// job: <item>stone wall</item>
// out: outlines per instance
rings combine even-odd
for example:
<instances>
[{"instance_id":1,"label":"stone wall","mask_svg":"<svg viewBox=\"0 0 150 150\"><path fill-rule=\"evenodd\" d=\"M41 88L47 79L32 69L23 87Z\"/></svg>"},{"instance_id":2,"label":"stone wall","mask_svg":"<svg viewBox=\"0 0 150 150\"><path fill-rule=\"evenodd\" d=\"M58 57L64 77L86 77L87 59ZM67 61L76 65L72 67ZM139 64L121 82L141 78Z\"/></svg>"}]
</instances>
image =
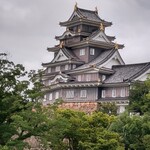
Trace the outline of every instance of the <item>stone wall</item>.
<instances>
[{"instance_id":1,"label":"stone wall","mask_svg":"<svg viewBox=\"0 0 150 150\"><path fill-rule=\"evenodd\" d=\"M97 110L98 104L95 102L65 102L59 106L61 107L59 108L68 109L69 109L81 111L88 113L90 113L96 110Z\"/></svg>"}]
</instances>

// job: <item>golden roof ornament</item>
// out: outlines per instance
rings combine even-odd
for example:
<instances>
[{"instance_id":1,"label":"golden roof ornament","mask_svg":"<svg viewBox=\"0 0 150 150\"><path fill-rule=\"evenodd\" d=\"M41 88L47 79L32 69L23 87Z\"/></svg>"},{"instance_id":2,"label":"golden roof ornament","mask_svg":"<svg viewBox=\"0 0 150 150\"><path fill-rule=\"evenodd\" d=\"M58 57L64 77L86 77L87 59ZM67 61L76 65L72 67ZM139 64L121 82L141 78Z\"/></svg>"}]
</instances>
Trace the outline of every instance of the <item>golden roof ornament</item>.
<instances>
[{"instance_id":1,"label":"golden roof ornament","mask_svg":"<svg viewBox=\"0 0 150 150\"><path fill-rule=\"evenodd\" d=\"M67 26L66 31L69 31L69 28Z\"/></svg>"},{"instance_id":2,"label":"golden roof ornament","mask_svg":"<svg viewBox=\"0 0 150 150\"><path fill-rule=\"evenodd\" d=\"M78 33L82 32L81 31L80 27L79 29L78 27Z\"/></svg>"},{"instance_id":3,"label":"golden roof ornament","mask_svg":"<svg viewBox=\"0 0 150 150\"><path fill-rule=\"evenodd\" d=\"M62 48L63 48L64 44L63 40L62 42L61 40L59 47Z\"/></svg>"},{"instance_id":4,"label":"golden roof ornament","mask_svg":"<svg viewBox=\"0 0 150 150\"><path fill-rule=\"evenodd\" d=\"M98 10L96 5L95 10L95 11L98 15Z\"/></svg>"},{"instance_id":5,"label":"golden roof ornament","mask_svg":"<svg viewBox=\"0 0 150 150\"><path fill-rule=\"evenodd\" d=\"M77 2L76 2L74 7L74 11L78 10L77 9Z\"/></svg>"},{"instance_id":6,"label":"golden roof ornament","mask_svg":"<svg viewBox=\"0 0 150 150\"><path fill-rule=\"evenodd\" d=\"M116 42L115 44L115 49L118 50L119 48L118 44Z\"/></svg>"},{"instance_id":7,"label":"golden roof ornament","mask_svg":"<svg viewBox=\"0 0 150 150\"><path fill-rule=\"evenodd\" d=\"M103 23L100 23L100 31L104 31L104 27Z\"/></svg>"}]
</instances>

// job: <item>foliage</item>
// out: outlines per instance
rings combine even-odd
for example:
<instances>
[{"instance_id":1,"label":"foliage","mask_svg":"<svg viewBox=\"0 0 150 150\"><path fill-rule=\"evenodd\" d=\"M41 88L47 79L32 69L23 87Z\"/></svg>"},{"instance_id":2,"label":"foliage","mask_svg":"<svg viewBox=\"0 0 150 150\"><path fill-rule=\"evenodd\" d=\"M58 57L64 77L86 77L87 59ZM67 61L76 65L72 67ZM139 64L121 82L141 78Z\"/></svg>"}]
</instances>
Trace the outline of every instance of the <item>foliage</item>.
<instances>
[{"instance_id":1,"label":"foliage","mask_svg":"<svg viewBox=\"0 0 150 150\"><path fill-rule=\"evenodd\" d=\"M150 113L150 79L148 79L144 82L142 82L138 81L134 83L131 90L130 91L130 95L129 97L130 103L128 108L130 112L139 112L141 115L145 113Z\"/></svg>"},{"instance_id":2,"label":"foliage","mask_svg":"<svg viewBox=\"0 0 150 150\"><path fill-rule=\"evenodd\" d=\"M108 150L116 150L119 144L119 138L118 134L108 130L108 129L110 125L114 119L114 117L100 112L96 112L90 115L84 114L86 113L70 110L59 110L61 109L57 110L55 115L55 119L52 120L50 131L48 133L47 137L50 142L50 146L53 150L62 149L79 150L99 150L103 149Z\"/></svg>"},{"instance_id":3,"label":"foliage","mask_svg":"<svg viewBox=\"0 0 150 150\"><path fill-rule=\"evenodd\" d=\"M40 103L38 102L40 99L42 95L40 82L36 79L35 78L33 71L29 74L26 72L24 67L20 64L15 64L7 59L7 55L5 54L0 54L0 109L0 146L4 149L13 149L14 147L20 149L24 149L22 148L26 145L24 141L24 140L33 135L35 136L39 136L42 130L43 133L44 127L45 117ZM24 78L28 75L30 76L30 81L29 80L24 80ZM31 81L33 85L33 88L30 88L30 82Z\"/></svg>"},{"instance_id":4,"label":"foliage","mask_svg":"<svg viewBox=\"0 0 150 150\"><path fill-rule=\"evenodd\" d=\"M100 103L98 109L98 111L100 111L104 113L106 113L110 115L117 115L117 107L115 103Z\"/></svg>"},{"instance_id":5,"label":"foliage","mask_svg":"<svg viewBox=\"0 0 150 150\"><path fill-rule=\"evenodd\" d=\"M143 150L148 149L150 145L149 146L150 140L150 117L149 115L139 116L133 115L135 116L130 116L126 113L118 117L115 122L111 125L110 129L115 132L119 133L121 138L122 138L122 143L124 144L125 148L126 149L131 148L129 149L138 150Z\"/></svg>"}]
</instances>

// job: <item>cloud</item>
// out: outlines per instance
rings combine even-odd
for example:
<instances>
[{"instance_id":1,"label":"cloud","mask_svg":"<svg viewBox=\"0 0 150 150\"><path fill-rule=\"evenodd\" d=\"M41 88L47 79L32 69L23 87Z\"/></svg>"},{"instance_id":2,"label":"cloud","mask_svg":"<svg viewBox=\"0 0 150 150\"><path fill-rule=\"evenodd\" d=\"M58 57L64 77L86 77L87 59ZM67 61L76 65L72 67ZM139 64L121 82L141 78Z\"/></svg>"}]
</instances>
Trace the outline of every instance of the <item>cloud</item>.
<instances>
[{"instance_id":1,"label":"cloud","mask_svg":"<svg viewBox=\"0 0 150 150\"><path fill-rule=\"evenodd\" d=\"M56 35L60 35L64 32L64 28L59 26L59 21L66 21L70 16L73 11L74 5L76 1L64 0L63 1L57 0L53 1L47 0L29 0L31 1L23 0L0 0L0 50L10 53L13 60L18 63L23 63L28 68L39 68L42 62L50 62L54 56L46 51L47 47L51 47L59 43L54 38ZM124 43L126 47L120 51L123 58L128 63L135 63L149 61L150 59L150 55L149 46L150 48L149 36L150 32L149 27L150 22L149 18L150 10L150 1L144 0L114 0L116 1L108 0L77 0L78 6L86 9L90 9L94 10L97 5L99 13L101 18L113 22L113 26L105 30L108 35L116 35L116 41L120 43Z\"/></svg>"}]
</instances>

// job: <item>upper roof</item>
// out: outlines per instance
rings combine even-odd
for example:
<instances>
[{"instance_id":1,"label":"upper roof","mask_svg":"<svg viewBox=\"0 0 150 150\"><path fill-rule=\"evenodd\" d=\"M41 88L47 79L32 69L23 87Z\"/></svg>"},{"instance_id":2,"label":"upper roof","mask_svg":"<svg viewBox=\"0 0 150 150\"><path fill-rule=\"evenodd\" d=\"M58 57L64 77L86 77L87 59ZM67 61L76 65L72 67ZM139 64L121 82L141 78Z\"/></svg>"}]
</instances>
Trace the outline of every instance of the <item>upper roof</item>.
<instances>
[{"instance_id":1,"label":"upper roof","mask_svg":"<svg viewBox=\"0 0 150 150\"><path fill-rule=\"evenodd\" d=\"M112 71L113 70L116 72L108 78L109 79L106 79L104 83L112 83L127 82L131 81L135 79L149 69L150 69L150 62L146 63L133 64L123 65L117 65L112 67Z\"/></svg>"},{"instance_id":2,"label":"upper roof","mask_svg":"<svg viewBox=\"0 0 150 150\"><path fill-rule=\"evenodd\" d=\"M44 63L41 65L46 66L50 66L57 65L59 63L64 63L64 62L68 63L69 60L70 64L72 60L75 64L75 62L82 64L85 62L81 61L78 57L77 59L77 55L76 57L73 52L68 49L64 48L59 48L59 52L57 54L53 59L51 62L48 63ZM62 58L62 59L59 58L63 57Z\"/></svg>"},{"instance_id":3,"label":"upper roof","mask_svg":"<svg viewBox=\"0 0 150 150\"><path fill-rule=\"evenodd\" d=\"M88 10L76 7L78 6L76 4L74 10L74 11L71 16L68 20L69 21L61 22L60 21L60 25L65 26L71 26L73 22L76 23L76 21L81 22L86 22L86 23L90 22L93 24L91 25L99 26L100 22L101 24L102 22L105 27L110 26L113 24L110 22L108 22L100 18L98 14L97 10L93 11L92 10Z\"/></svg>"},{"instance_id":4,"label":"upper roof","mask_svg":"<svg viewBox=\"0 0 150 150\"><path fill-rule=\"evenodd\" d=\"M93 65L97 66L95 65L102 63L103 63L109 59L116 51L117 50L111 49L112 50L103 51L100 55L90 62L79 67L74 70L78 70L88 68Z\"/></svg>"}]
</instances>

